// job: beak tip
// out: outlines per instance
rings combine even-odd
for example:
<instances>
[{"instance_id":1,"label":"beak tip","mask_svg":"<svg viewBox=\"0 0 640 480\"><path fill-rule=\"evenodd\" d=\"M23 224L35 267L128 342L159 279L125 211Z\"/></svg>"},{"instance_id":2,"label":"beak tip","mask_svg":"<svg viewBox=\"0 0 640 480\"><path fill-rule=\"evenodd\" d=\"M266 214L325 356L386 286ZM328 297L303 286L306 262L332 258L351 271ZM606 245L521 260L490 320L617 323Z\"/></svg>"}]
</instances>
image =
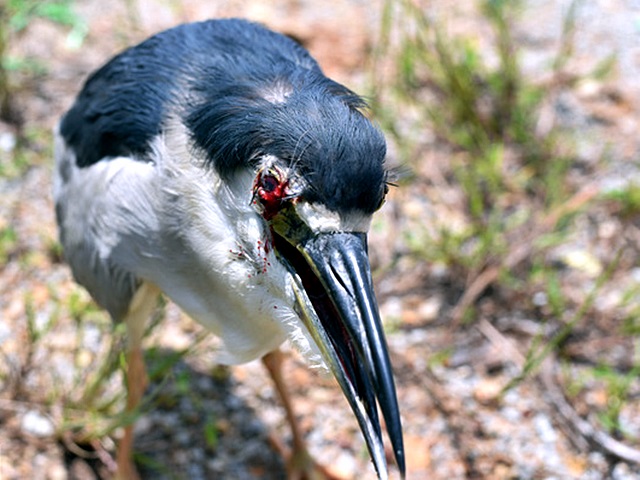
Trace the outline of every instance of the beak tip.
<instances>
[{"instance_id":1,"label":"beak tip","mask_svg":"<svg viewBox=\"0 0 640 480\"><path fill-rule=\"evenodd\" d=\"M402 478L404 479L406 475L406 470L405 453L401 429L400 430L400 435L395 437L391 438L394 449L394 457Z\"/></svg>"},{"instance_id":2,"label":"beak tip","mask_svg":"<svg viewBox=\"0 0 640 480\"><path fill-rule=\"evenodd\" d=\"M404 480L406 477L406 467L405 463L404 452L396 452L396 456L395 456L398 467L400 474L401 479Z\"/></svg>"}]
</instances>

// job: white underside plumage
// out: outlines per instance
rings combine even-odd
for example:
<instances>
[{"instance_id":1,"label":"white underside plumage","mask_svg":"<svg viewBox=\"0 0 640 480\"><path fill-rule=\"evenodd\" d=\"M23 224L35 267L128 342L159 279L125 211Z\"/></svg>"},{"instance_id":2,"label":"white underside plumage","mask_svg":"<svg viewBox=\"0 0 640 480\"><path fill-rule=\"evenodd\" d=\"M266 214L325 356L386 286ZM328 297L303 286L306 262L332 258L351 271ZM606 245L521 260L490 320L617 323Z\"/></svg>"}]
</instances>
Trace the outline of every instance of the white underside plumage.
<instances>
[{"instance_id":1,"label":"white underside plumage","mask_svg":"<svg viewBox=\"0 0 640 480\"><path fill-rule=\"evenodd\" d=\"M277 259L272 248L264 244L266 226L251 205L253 176L248 172L238 175L230 182L222 182L212 169L204 169L188 146L186 134L178 122L167 133L155 139L150 162L124 157L106 159L84 168L77 167L74 153L56 131L54 194L65 254L77 280L87 288L94 298L118 320L125 314L132 299L132 286L145 282L157 286L190 316L220 337L224 345L218 356L219 362L233 364L253 360L275 349L288 337L315 364L321 363L319 354L294 309L293 277Z\"/></svg>"}]
</instances>

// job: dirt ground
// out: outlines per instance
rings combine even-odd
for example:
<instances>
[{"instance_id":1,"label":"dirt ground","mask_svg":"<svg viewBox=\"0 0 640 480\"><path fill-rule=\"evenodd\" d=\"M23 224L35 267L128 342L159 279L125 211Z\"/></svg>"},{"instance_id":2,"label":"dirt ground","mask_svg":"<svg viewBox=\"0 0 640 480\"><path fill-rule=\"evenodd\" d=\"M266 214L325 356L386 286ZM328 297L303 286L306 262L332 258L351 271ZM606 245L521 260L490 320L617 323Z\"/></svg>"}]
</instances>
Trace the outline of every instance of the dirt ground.
<instances>
[{"instance_id":1,"label":"dirt ground","mask_svg":"<svg viewBox=\"0 0 640 480\"><path fill-rule=\"evenodd\" d=\"M145 0L114 2L83 0L73 2L88 31L79 46L69 34L70 27L35 18L25 30L12 36L9 53L45 66L15 73L16 103L29 136L32 162L17 175L0 178L0 228L11 227L16 239L0 239L0 303L0 480L45 479L49 480L110 478L114 449L113 439L107 435L80 445L72 432L103 426L85 412L67 411L63 405L74 405L81 411L81 396L109 346L108 319L92 305L86 293L74 283L59 254L51 194L50 132L89 73L122 48L177 23L214 17L240 16L260 21L303 42L331 77L360 92L366 88L371 66L365 60L375 45L382 7L379 1L222 1L218 2ZM627 439L607 437L596 414L611 400L605 382L585 379L580 395L569 400L567 378L584 379L584 369L604 361L626 372L639 365L637 337L623 335L615 326L623 314L617 307L623 289L640 281L637 257L624 257L628 267L615 276L615 285L600 291L591 315L575 331L567 348L573 354L561 361L552 357L532 376L501 397L499 391L520 373L527 348L544 329L530 305L539 300L522 298L505 305L499 291L479 297L479 318L468 325L450 322L452 311L463 293L464 285L452 284L443 268L401 257L406 248L398 232L449 211L427 198L431 179L448 160L447 152L435 146L423 160L413 184L393 190L370 236L372 264L381 274L376 276L378 299L388 327L388 338L404 425L409 479L569 479L640 479L640 380L630 377L630 399L622 409ZM152 406L136 423L136 446L144 479L285 479L284 463L274 443L289 440L289 431L272 387L259 361L225 370L215 366L215 341L169 303L161 309L162 319L147 340L149 365L159 367L171 361L173 352L196 345L149 388ZM607 167L578 180L603 190L637 179L640 154L640 2L595 0L581 5L574 56L575 68L586 70L611 53L617 54L616 76L606 81L587 84L555 99L553 114L580 133L575 137L581 163L588 166L607 154ZM295 351L285 366L297 409L313 455L339 478L364 480L376 478L356 423L335 382L320 372L309 369ZM596 270L609 261L620 238L639 246L640 231L601 210L585 214L570 242L554 253L561 259L574 254L587 259L562 271L577 306L593 287ZM530 0L518 34L524 48L522 60L527 73L536 78L558 41L568 1ZM471 2L430 2L435 15L444 15L454 32L481 28ZM9 163L13 126L0 125L0 161ZM121 389L118 374L105 389L110 394ZM399 477L392 465L391 478Z\"/></svg>"}]
</instances>

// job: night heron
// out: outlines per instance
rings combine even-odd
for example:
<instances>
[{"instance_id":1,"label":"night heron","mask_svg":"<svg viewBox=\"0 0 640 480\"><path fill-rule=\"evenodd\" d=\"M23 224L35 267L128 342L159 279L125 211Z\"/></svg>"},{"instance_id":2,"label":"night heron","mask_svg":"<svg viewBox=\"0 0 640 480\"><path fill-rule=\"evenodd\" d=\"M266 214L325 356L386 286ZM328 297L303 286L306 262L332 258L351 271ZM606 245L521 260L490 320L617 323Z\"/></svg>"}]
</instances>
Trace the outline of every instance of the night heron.
<instances>
[{"instance_id":1,"label":"night heron","mask_svg":"<svg viewBox=\"0 0 640 480\"><path fill-rule=\"evenodd\" d=\"M173 27L118 55L89 77L74 104L63 118L56 133L55 201L62 246L76 279L117 322L126 322L128 334L127 409L135 409L144 391L146 375L141 350L142 331L161 291L183 310L223 340L220 362L232 364L263 357L288 408L276 351L287 337L309 356L321 358L335 376L357 418L379 478L388 476L378 411L382 412L398 467L404 477L404 450L395 387L371 278L366 237L372 214L383 204L387 188L384 138L363 113L366 102L347 88L325 77L315 60L295 41L244 20L216 20ZM129 426L117 448L119 476L129 478L137 476L130 458L133 436ZM292 420L295 453L306 455L300 433Z\"/></svg>"}]
</instances>

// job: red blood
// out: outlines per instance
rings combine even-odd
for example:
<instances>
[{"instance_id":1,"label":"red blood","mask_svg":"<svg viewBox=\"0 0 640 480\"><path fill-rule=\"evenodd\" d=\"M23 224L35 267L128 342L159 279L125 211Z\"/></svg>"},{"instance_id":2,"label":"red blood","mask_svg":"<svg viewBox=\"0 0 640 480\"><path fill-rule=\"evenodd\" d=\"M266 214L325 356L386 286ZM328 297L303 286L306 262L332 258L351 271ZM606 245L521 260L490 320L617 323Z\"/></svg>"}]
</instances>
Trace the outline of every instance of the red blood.
<instances>
[{"instance_id":1,"label":"red blood","mask_svg":"<svg viewBox=\"0 0 640 480\"><path fill-rule=\"evenodd\" d=\"M261 172L256 179L254 186L254 197L257 198L262 206L262 215L267 220L272 219L279 211L283 206L286 196L286 190L288 185L288 181L277 176L269 172L265 173Z\"/></svg>"}]
</instances>

